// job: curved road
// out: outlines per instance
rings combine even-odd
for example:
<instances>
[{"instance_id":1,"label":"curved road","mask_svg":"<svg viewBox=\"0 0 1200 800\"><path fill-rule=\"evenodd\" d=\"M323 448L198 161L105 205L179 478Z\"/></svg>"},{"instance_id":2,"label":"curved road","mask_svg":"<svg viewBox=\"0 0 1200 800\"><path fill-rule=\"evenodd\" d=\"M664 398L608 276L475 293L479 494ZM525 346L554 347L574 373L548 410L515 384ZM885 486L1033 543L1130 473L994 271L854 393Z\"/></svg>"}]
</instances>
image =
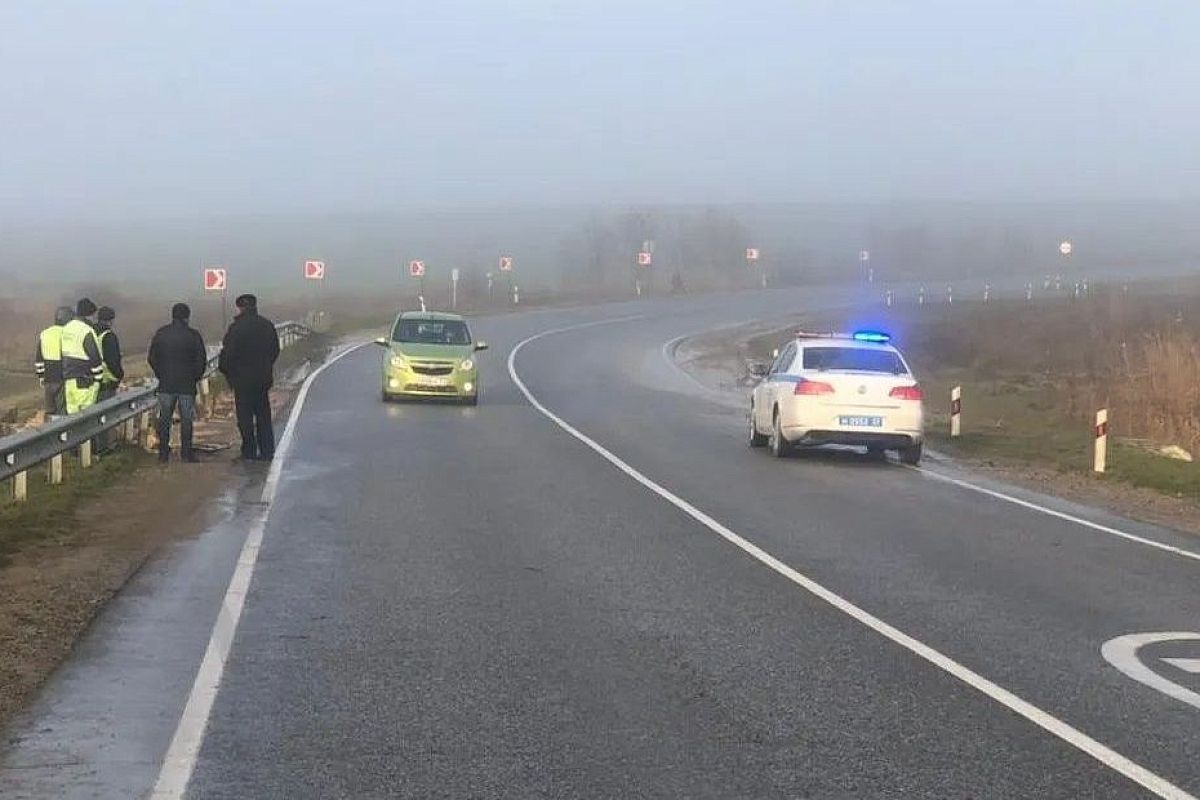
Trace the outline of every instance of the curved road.
<instances>
[{"instance_id":1,"label":"curved road","mask_svg":"<svg viewBox=\"0 0 1200 800\"><path fill-rule=\"evenodd\" d=\"M810 453L779 462L745 447L741 401L703 390L667 362L663 346L674 338L732 322L849 302L845 289L635 303L479 319L475 335L489 340L480 407L379 403L377 349L351 351L313 379L264 506L260 475L249 474L225 499L209 534L163 555L114 602L10 735L0 766L0 797L136 797L149 793L194 798L387 797L1186 798L1200 793L1200 708L1128 676L1101 657L1103 643L1125 634L1200 630L1200 541L981 480L942 464L922 472L845 453ZM1187 691L1200 691L1200 677L1162 658L1200 658L1200 645L1170 641L1145 647L1141 659ZM235 569L249 592L226 590Z\"/></svg>"}]
</instances>

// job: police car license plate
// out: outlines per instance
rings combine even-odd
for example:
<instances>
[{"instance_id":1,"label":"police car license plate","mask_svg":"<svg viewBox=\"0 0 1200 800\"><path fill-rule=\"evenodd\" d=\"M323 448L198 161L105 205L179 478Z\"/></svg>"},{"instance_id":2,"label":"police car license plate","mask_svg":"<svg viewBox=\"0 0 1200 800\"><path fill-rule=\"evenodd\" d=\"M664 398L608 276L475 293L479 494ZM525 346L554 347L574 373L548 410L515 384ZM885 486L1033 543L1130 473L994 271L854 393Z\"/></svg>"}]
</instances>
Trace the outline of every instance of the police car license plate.
<instances>
[{"instance_id":1,"label":"police car license plate","mask_svg":"<svg viewBox=\"0 0 1200 800\"><path fill-rule=\"evenodd\" d=\"M883 425L883 418L876 416L839 416L839 425L849 427L862 427L881 428Z\"/></svg>"}]
</instances>

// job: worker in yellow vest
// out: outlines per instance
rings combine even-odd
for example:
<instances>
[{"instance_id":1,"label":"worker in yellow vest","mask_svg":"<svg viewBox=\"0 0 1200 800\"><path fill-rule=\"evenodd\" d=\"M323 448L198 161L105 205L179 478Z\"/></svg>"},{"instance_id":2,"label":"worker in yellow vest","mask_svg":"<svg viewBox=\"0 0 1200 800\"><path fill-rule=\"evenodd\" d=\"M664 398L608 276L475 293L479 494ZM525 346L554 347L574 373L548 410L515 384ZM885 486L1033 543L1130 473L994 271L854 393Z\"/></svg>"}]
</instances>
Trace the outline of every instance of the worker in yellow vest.
<instances>
[{"instance_id":1,"label":"worker in yellow vest","mask_svg":"<svg viewBox=\"0 0 1200 800\"><path fill-rule=\"evenodd\" d=\"M61 338L62 346L62 359L66 413L73 414L88 408L96 402L103 373L103 363L92 320L97 311L96 305L87 297L77 302L75 317L63 327Z\"/></svg>"},{"instance_id":2,"label":"worker in yellow vest","mask_svg":"<svg viewBox=\"0 0 1200 800\"><path fill-rule=\"evenodd\" d=\"M63 327L72 319L73 313L70 307L62 306L55 310L54 324L43 330L38 336L34 360L35 371L44 390L44 409L46 417L60 416L66 413L65 404L61 338Z\"/></svg>"}]
</instances>

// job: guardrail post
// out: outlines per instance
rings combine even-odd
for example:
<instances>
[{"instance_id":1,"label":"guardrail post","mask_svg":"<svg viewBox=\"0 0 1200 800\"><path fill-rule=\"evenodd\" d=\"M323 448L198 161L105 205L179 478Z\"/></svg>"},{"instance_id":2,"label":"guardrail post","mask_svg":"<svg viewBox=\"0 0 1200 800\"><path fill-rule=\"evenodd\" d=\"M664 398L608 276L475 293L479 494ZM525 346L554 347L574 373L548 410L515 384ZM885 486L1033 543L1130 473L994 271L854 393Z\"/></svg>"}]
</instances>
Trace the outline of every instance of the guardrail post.
<instances>
[{"instance_id":1,"label":"guardrail post","mask_svg":"<svg viewBox=\"0 0 1200 800\"><path fill-rule=\"evenodd\" d=\"M151 412L147 410L143 412L139 415L139 445L144 449L150 451L151 416Z\"/></svg>"},{"instance_id":2,"label":"guardrail post","mask_svg":"<svg viewBox=\"0 0 1200 800\"><path fill-rule=\"evenodd\" d=\"M122 435L122 440L125 444L136 440L136 422L135 418L129 418L121 427Z\"/></svg>"},{"instance_id":3,"label":"guardrail post","mask_svg":"<svg viewBox=\"0 0 1200 800\"><path fill-rule=\"evenodd\" d=\"M93 461L93 440L89 439L81 443L79 448L80 464L81 468L91 468Z\"/></svg>"},{"instance_id":4,"label":"guardrail post","mask_svg":"<svg viewBox=\"0 0 1200 800\"><path fill-rule=\"evenodd\" d=\"M48 462L48 482L52 485L60 485L63 481L63 454L59 453L51 458Z\"/></svg>"},{"instance_id":5,"label":"guardrail post","mask_svg":"<svg viewBox=\"0 0 1200 800\"><path fill-rule=\"evenodd\" d=\"M27 472L23 471L13 475L12 482L12 494L14 501L21 502L26 501L28 492L27 481Z\"/></svg>"}]
</instances>

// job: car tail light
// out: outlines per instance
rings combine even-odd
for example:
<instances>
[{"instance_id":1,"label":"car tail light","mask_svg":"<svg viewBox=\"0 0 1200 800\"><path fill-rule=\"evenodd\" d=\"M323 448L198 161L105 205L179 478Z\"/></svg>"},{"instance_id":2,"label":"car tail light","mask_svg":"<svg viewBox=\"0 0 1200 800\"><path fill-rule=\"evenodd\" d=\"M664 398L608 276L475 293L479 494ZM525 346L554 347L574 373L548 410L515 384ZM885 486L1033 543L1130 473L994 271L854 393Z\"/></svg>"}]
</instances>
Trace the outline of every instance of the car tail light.
<instances>
[{"instance_id":1,"label":"car tail light","mask_svg":"<svg viewBox=\"0 0 1200 800\"><path fill-rule=\"evenodd\" d=\"M827 383L818 381L806 380L801 379L795 384L794 395L824 395L833 394L834 390L833 386Z\"/></svg>"},{"instance_id":2,"label":"car tail light","mask_svg":"<svg viewBox=\"0 0 1200 800\"><path fill-rule=\"evenodd\" d=\"M889 394L890 397L903 400L919 401L923 400L923 392L919 385L911 385L907 386L899 386L892 389Z\"/></svg>"}]
</instances>

